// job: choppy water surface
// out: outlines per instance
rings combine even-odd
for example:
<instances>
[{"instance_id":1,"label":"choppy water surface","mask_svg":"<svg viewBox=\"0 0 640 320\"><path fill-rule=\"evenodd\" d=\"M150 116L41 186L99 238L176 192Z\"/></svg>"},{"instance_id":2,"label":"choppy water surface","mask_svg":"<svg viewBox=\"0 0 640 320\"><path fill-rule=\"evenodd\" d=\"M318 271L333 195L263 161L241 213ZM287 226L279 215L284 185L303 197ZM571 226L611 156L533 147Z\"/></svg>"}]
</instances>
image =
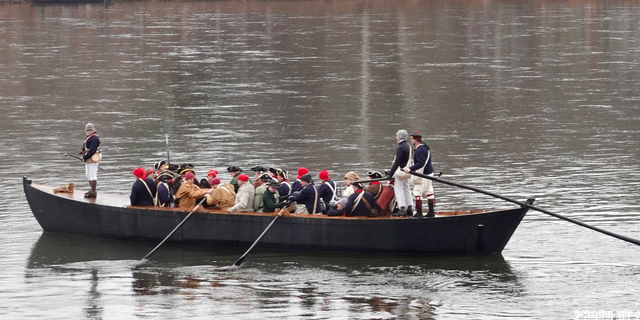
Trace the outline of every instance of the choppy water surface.
<instances>
[{"instance_id":1,"label":"choppy water surface","mask_svg":"<svg viewBox=\"0 0 640 320\"><path fill-rule=\"evenodd\" d=\"M244 250L169 246L160 250L149 263L138 262L153 246L42 233L21 191L21 177L26 174L39 183L57 185L72 182L84 189L83 167L61 155L78 151L85 122L93 121L102 137L104 159L98 187L101 192L127 193L132 181L130 171L166 157L165 135L169 135L171 162L193 162L201 176L212 167L274 165L293 171L304 165L315 174L325 168L337 180L348 171L383 170L391 165L395 132L402 128L423 133L434 152L435 167L448 179L521 199L535 197L541 207L635 238L640 238L640 131L640 7L635 2L461 1L229 1L221 2L146 2L56 6L0 5L0 160L4 182L0 187L0 317L61 319L296 318L426 319L573 318L597 311L640 316L637 285L640 281L640 248L533 211L529 213L501 256L385 256L257 251L239 268L228 267ZM439 210L504 207L510 204L449 186L435 185Z\"/></svg>"}]
</instances>

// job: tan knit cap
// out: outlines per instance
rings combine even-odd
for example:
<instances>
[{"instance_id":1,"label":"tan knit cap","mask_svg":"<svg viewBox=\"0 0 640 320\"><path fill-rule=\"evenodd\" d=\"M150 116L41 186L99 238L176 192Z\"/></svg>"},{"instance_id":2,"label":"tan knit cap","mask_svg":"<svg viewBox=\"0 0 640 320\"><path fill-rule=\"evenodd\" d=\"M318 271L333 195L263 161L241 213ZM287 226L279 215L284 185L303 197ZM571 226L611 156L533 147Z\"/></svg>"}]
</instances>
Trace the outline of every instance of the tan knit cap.
<instances>
[{"instance_id":1,"label":"tan knit cap","mask_svg":"<svg viewBox=\"0 0 640 320\"><path fill-rule=\"evenodd\" d=\"M354 181L359 180L360 178L358 174L352 171L345 174L344 178L347 179Z\"/></svg>"}]
</instances>

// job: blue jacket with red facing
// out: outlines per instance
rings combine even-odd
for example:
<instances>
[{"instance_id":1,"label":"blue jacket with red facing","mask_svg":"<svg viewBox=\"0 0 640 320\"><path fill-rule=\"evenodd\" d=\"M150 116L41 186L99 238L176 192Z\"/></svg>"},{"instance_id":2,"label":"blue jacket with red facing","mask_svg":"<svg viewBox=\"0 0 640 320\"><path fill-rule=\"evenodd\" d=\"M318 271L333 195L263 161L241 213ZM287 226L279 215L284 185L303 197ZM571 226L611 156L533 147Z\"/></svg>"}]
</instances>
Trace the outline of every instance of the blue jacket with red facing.
<instances>
[{"instance_id":1,"label":"blue jacket with red facing","mask_svg":"<svg viewBox=\"0 0 640 320\"><path fill-rule=\"evenodd\" d=\"M334 191L336 191L336 186L335 182L330 179L326 179L317 189L319 198L321 198L327 206L334 197Z\"/></svg>"},{"instance_id":2,"label":"blue jacket with red facing","mask_svg":"<svg viewBox=\"0 0 640 320\"><path fill-rule=\"evenodd\" d=\"M306 206L309 213L313 213L314 201L316 197L316 192L314 186L311 184L309 184L301 190L300 193L291 197L291 202L297 202L298 205L304 204ZM319 196L316 205L316 209L315 213L322 212L322 207L320 203L320 198Z\"/></svg>"},{"instance_id":3,"label":"blue jacket with red facing","mask_svg":"<svg viewBox=\"0 0 640 320\"><path fill-rule=\"evenodd\" d=\"M432 159L429 147L424 143L422 143L416 147L414 157L414 165L410 167L410 170L413 171L417 170L425 166L424 174L430 174L434 172L432 164ZM426 166L424 165L426 161Z\"/></svg>"},{"instance_id":4,"label":"blue jacket with red facing","mask_svg":"<svg viewBox=\"0 0 640 320\"><path fill-rule=\"evenodd\" d=\"M131 193L130 197L131 205L138 206L154 206L153 200L156 194L156 185L153 179L149 178L145 178L144 182L138 178L133 184ZM144 186L145 182L149 188L149 190Z\"/></svg>"},{"instance_id":5,"label":"blue jacket with red facing","mask_svg":"<svg viewBox=\"0 0 640 320\"><path fill-rule=\"evenodd\" d=\"M83 156L82 157L85 161L91 158L97 151L100 144L99 136L98 136L96 131L86 137L82 147L82 151L85 152Z\"/></svg>"}]
</instances>

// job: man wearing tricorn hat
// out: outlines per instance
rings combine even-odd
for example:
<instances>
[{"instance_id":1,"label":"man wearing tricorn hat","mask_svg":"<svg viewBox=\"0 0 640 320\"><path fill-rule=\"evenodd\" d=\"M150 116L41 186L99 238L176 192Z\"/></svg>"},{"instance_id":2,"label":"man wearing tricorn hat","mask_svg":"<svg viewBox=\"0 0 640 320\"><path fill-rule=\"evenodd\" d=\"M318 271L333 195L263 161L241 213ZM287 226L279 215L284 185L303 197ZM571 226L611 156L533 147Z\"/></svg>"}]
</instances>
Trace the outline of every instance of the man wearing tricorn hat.
<instances>
[{"instance_id":1,"label":"man wearing tricorn hat","mask_svg":"<svg viewBox=\"0 0 640 320\"><path fill-rule=\"evenodd\" d=\"M405 174L413 171L427 175L432 176L434 171L432 164L432 159L430 149L422 140L422 136L416 132L410 136L411 142L415 148L414 157L414 165L404 169ZM431 180L413 176L412 181L414 185L413 194L415 196L416 206L416 213L415 218L422 218L422 199L427 197L428 203L428 210L427 217L434 217L435 215L434 211L435 201L434 193Z\"/></svg>"},{"instance_id":2,"label":"man wearing tricorn hat","mask_svg":"<svg viewBox=\"0 0 640 320\"><path fill-rule=\"evenodd\" d=\"M278 192L280 196L281 197L286 197L290 195L291 193L291 187L289 183L288 176L288 172L284 170L277 168L276 171L276 177L277 181L282 185L278 188Z\"/></svg>"},{"instance_id":3,"label":"man wearing tricorn hat","mask_svg":"<svg viewBox=\"0 0 640 320\"><path fill-rule=\"evenodd\" d=\"M279 182L272 180L268 185L268 189L264 192L263 197L263 212L274 212L276 208L281 207L287 204L278 205L279 199L280 199L278 189L282 186Z\"/></svg>"},{"instance_id":4,"label":"man wearing tricorn hat","mask_svg":"<svg viewBox=\"0 0 640 320\"><path fill-rule=\"evenodd\" d=\"M85 131L87 135L82 146L81 156L81 161L85 163L85 171L91 190L84 194L85 198L96 198L97 194L96 187L97 189L97 180L98 164L102 157L99 150L100 140L96 132L95 127L92 123L87 123L85 127ZM99 157L93 157L96 153Z\"/></svg>"},{"instance_id":5,"label":"man wearing tricorn hat","mask_svg":"<svg viewBox=\"0 0 640 320\"><path fill-rule=\"evenodd\" d=\"M241 169L237 166L231 166L227 168L227 171L231 174L232 180L228 183L231 184L234 188L235 192L237 193L240 186L238 182L238 175L242 174L242 169Z\"/></svg>"}]
</instances>

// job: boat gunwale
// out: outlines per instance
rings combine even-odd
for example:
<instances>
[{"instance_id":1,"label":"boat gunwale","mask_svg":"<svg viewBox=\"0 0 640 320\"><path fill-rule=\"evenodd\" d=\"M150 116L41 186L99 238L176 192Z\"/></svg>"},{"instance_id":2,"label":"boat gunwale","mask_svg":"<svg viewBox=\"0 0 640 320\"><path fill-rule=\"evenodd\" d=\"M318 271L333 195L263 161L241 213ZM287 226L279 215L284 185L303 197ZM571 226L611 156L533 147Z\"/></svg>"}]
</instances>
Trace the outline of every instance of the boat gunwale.
<instances>
[{"instance_id":1,"label":"boat gunwale","mask_svg":"<svg viewBox=\"0 0 640 320\"><path fill-rule=\"evenodd\" d=\"M187 213L191 211L183 208L175 207L145 206L119 205L113 205L98 202L106 197L109 198L128 198L125 194L99 193L99 198L83 198L76 196L76 192L70 193L55 193L52 187L45 185L32 183L27 177L24 177L26 183L35 189L47 194L71 201L113 208L139 210L148 212L161 211ZM373 217L363 216L328 216L324 214L296 214L287 212L282 216L289 218L319 219L338 220L357 220L380 221L390 221L417 220L404 217L395 217L390 213L380 216ZM512 210L520 207L515 206L511 207L499 208L487 210L451 211L436 212L436 216L432 218L425 218L420 220L447 219L454 219L457 217L481 215L508 210ZM229 213L222 210L203 207L201 210L194 212L194 214L207 214L225 216L245 216L268 217L274 217L279 213L275 212L263 213L265 212L237 212Z\"/></svg>"}]
</instances>

